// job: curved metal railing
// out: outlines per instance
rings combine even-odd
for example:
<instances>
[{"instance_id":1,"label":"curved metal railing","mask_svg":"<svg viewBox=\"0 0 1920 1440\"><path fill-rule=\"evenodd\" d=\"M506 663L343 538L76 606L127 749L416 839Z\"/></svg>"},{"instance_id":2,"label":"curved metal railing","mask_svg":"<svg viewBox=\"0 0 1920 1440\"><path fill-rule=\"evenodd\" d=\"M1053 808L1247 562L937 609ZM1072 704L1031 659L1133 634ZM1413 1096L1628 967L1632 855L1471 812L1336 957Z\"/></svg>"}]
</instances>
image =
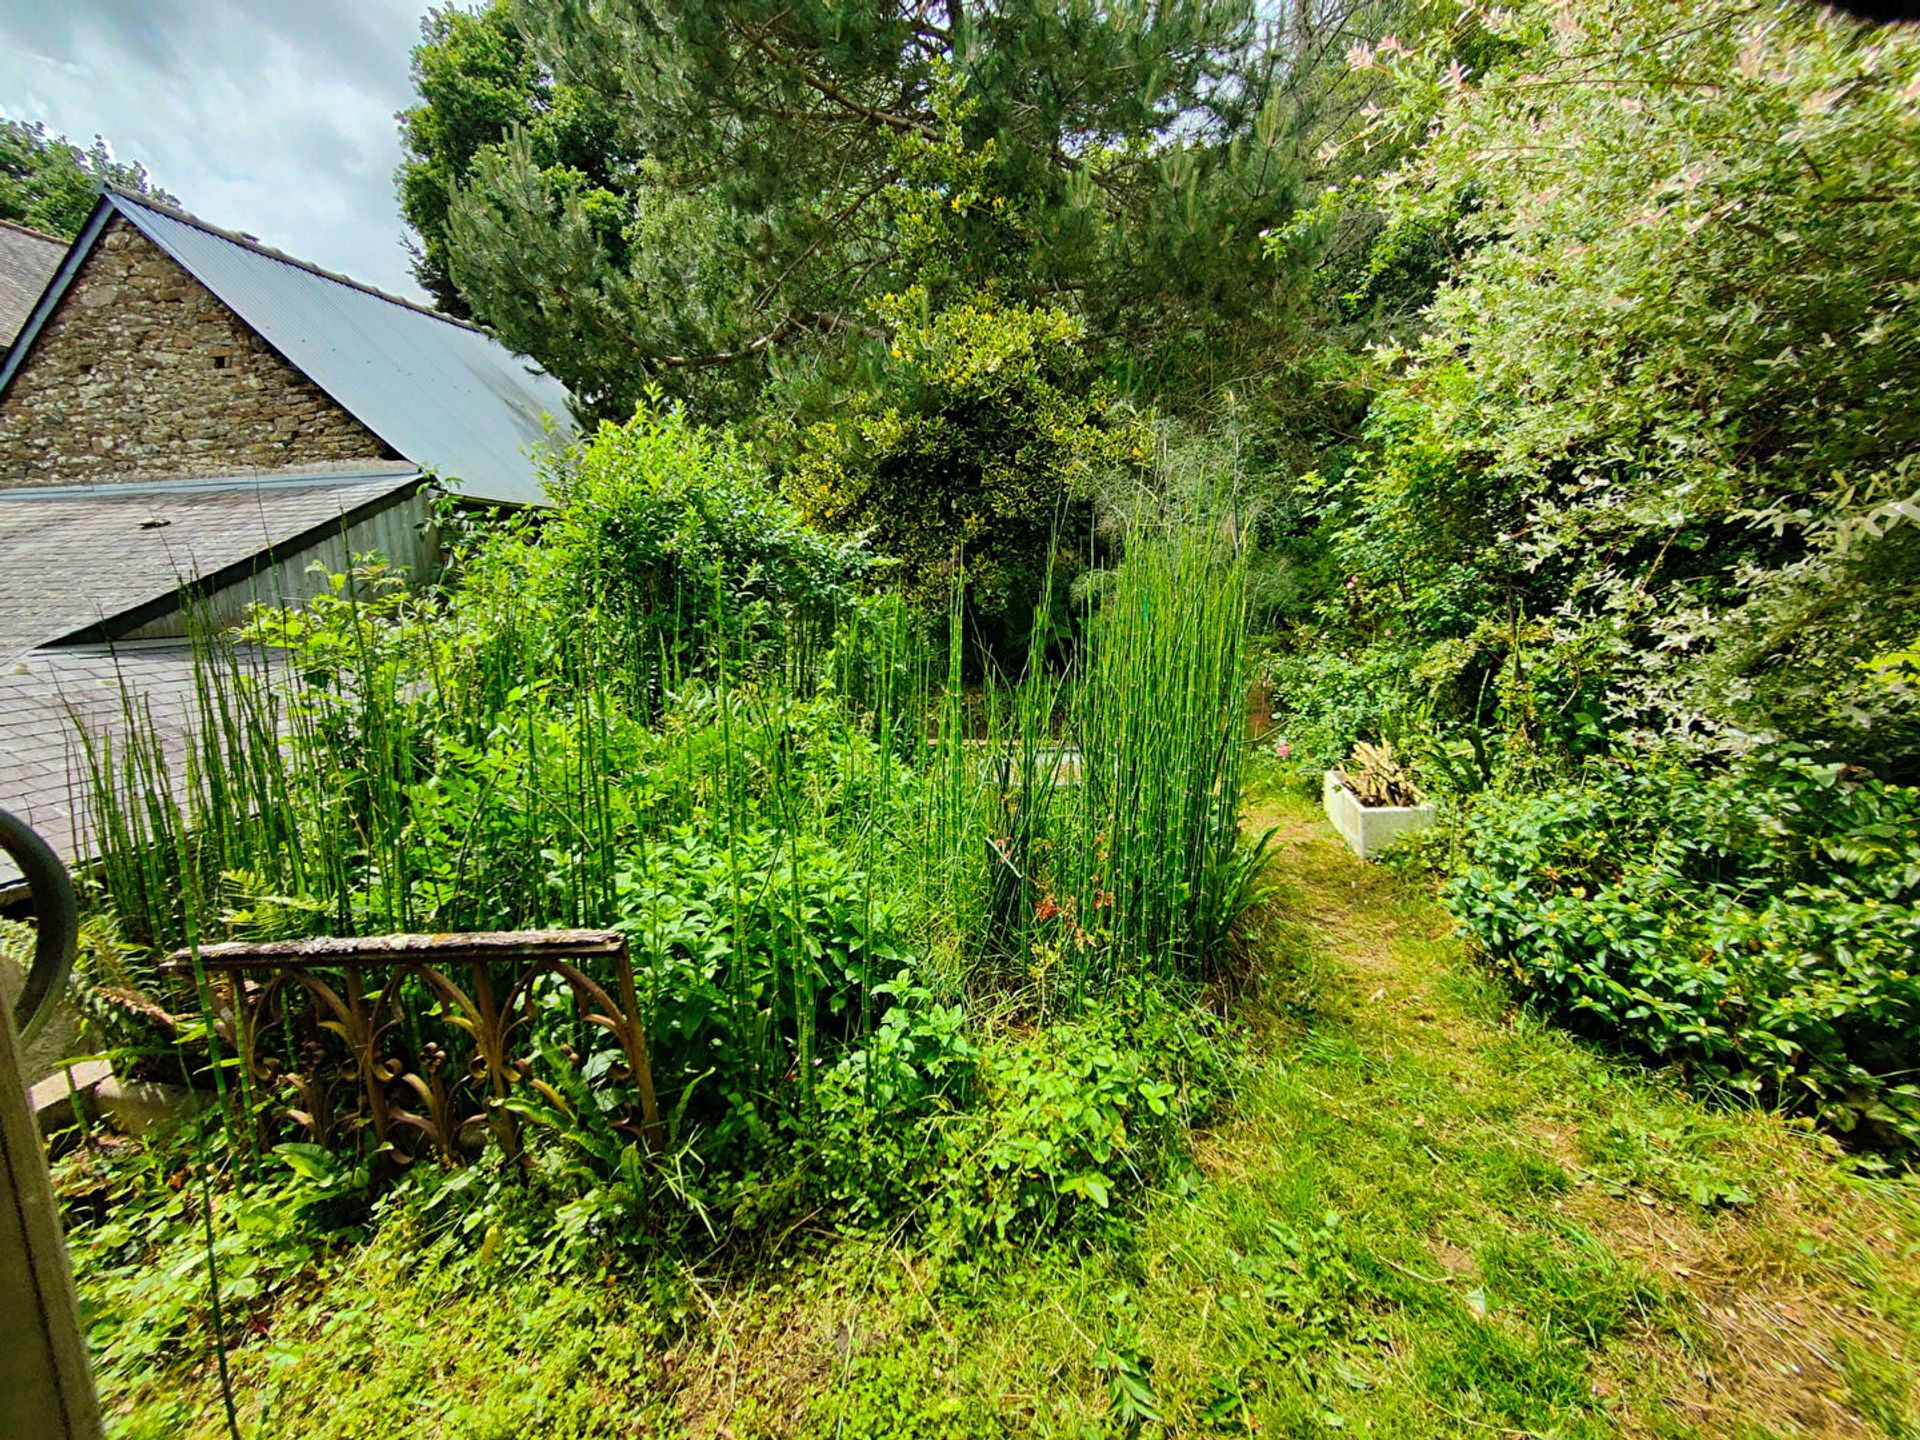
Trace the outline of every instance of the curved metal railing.
<instances>
[{"instance_id":1,"label":"curved metal railing","mask_svg":"<svg viewBox=\"0 0 1920 1440\"><path fill-rule=\"evenodd\" d=\"M0 848L8 852L21 872L33 899L37 928L34 958L12 1016L21 1047L25 1047L51 1016L72 968L77 943L78 917L74 891L68 869L37 832L9 812L0 809Z\"/></svg>"}]
</instances>

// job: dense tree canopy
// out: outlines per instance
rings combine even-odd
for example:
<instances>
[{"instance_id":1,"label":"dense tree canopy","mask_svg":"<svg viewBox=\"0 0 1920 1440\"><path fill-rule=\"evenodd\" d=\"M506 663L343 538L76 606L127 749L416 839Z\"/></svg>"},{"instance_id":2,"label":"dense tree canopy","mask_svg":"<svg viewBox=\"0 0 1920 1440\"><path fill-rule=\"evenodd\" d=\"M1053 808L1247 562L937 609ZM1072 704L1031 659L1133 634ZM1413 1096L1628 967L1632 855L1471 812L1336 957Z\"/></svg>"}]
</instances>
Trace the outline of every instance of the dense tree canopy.
<instances>
[{"instance_id":1,"label":"dense tree canopy","mask_svg":"<svg viewBox=\"0 0 1920 1440\"><path fill-rule=\"evenodd\" d=\"M1370 448L1329 511L1354 589L1336 607L1341 624L1375 627L1416 672L1470 704L1497 696L1490 674L1519 686L1514 714L1567 732L1690 733L1738 748L1770 735L1817 739L1857 762L1908 774L1920 749L1909 655L1920 632L1920 545L1914 544L1916 414L1910 382L1920 362L1911 288L1920 269L1920 153L1914 145L1920 50L1910 35L1731 0L1683 16L1640 0L1607 0L1580 8L1483 16L1505 56L1476 74L1435 53L1370 46L1355 63L1393 76L1399 99L1375 128L1421 135L1419 153L1376 187L1399 228L1451 227L1464 250L1375 410Z\"/></svg>"},{"instance_id":2,"label":"dense tree canopy","mask_svg":"<svg viewBox=\"0 0 1920 1440\"><path fill-rule=\"evenodd\" d=\"M154 185L144 166L117 161L107 140L99 136L85 149L50 131L42 124L0 119L0 217L65 239L75 236L92 208L102 181L173 204L177 198Z\"/></svg>"},{"instance_id":3,"label":"dense tree canopy","mask_svg":"<svg viewBox=\"0 0 1920 1440\"><path fill-rule=\"evenodd\" d=\"M527 161L596 218L592 234L618 258L625 245L620 189L631 166L619 151L613 124L588 91L556 84L512 18L508 0L493 0L470 12L450 5L430 11L414 54L414 84L422 102L401 116L405 160L396 178L402 210L420 238L416 251L416 276L443 309L463 315L468 308L449 272L448 210L454 189L467 182L481 153L519 133L527 148Z\"/></svg>"},{"instance_id":4,"label":"dense tree canopy","mask_svg":"<svg viewBox=\"0 0 1920 1440\"><path fill-rule=\"evenodd\" d=\"M1065 6L1052 1L775 5L764 0L544 5L495 0L477 13L436 12L414 57L421 104L406 115L401 200L420 237L422 282L560 375L586 413L623 419L650 387L752 431L797 500L818 523L873 531L917 586L964 573L994 634L1019 633L1058 539L1086 538L1091 490L1142 455L1119 405L1198 415L1228 392L1259 391L1297 452L1301 418L1353 409L1328 325L1368 332L1387 292L1401 309L1431 293L1431 275L1395 287L1399 269L1354 278L1380 225L1374 203L1302 224L1308 193L1332 172L1374 174L1399 152L1393 143L1345 156L1332 143L1385 89L1384 77L1348 66L1346 48L1385 25L1427 26L1411 0L1311 0L1271 12L1248 0Z\"/></svg>"},{"instance_id":5,"label":"dense tree canopy","mask_svg":"<svg viewBox=\"0 0 1920 1440\"><path fill-rule=\"evenodd\" d=\"M1569 735L1823 736L1849 750L1909 751L1916 628L1909 522L1913 347L1904 288L1915 273L1909 36L1803 10L1724 0L1692 19L1643 0L1501 8L1326 3L1267 10L1230 0L1171 5L641 3L494 4L434 15L419 51L402 190L430 285L557 369L591 410L622 415L651 382L759 434L796 499L820 523L870 529L915 578L949 574L964 547L976 582L1018 612L1060 526L1083 533L1088 494L1135 459L1123 402L1204 420L1227 394L1291 646L1332 646L1375 677L1339 687L1335 733L1417 705L1472 720L1538 710Z\"/></svg>"}]
</instances>

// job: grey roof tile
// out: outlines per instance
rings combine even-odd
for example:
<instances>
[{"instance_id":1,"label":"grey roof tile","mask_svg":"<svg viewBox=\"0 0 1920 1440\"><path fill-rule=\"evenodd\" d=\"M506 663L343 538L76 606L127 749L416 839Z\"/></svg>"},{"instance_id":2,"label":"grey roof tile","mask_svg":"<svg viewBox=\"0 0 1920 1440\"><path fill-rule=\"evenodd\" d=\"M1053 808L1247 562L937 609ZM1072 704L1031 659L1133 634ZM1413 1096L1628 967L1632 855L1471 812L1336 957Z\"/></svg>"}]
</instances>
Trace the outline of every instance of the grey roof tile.
<instances>
[{"instance_id":1,"label":"grey roof tile","mask_svg":"<svg viewBox=\"0 0 1920 1440\"><path fill-rule=\"evenodd\" d=\"M67 250L67 242L7 221L0 221L0 352L4 352L24 324Z\"/></svg>"},{"instance_id":2,"label":"grey roof tile","mask_svg":"<svg viewBox=\"0 0 1920 1440\"><path fill-rule=\"evenodd\" d=\"M344 515L418 487L418 471L402 466L363 466L350 473L301 473L141 485L123 484L0 492L0 665L35 647L81 634L102 621L175 596L183 582L203 580L340 520Z\"/></svg>"},{"instance_id":3,"label":"grey roof tile","mask_svg":"<svg viewBox=\"0 0 1920 1440\"><path fill-rule=\"evenodd\" d=\"M77 726L96 737L120 738L129 696L146 717L176 766L171 778L177 790L184 781L182 746L194 708L195 692L191 646L185 641L148 641L109 646L74 646L35 651L0 666L0 805L32 825L63 858L73 861L84 849L86 761ZM0 900L18 885L18 870L0 853Z\"/></svg>"}]
</instances>

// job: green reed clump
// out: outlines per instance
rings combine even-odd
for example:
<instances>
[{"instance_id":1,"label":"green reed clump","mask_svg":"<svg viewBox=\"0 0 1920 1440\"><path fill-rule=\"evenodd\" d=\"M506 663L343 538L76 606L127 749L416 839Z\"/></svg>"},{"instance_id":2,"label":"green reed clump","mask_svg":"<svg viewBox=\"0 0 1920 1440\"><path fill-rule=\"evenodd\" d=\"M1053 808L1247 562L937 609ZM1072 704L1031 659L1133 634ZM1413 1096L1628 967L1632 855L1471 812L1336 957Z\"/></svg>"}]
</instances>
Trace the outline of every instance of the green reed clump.
<instances>
[{"instance_id":1,"label":"green reed clump","mask_svg":"<svg viewBox=\"0 0 1920 1440\"><path fill-rule=\"evenodd\" d=\"M1244 903L1252 860L1239 843L1246 679L1246 560L1229 527L1189 520L1135 528L1123 559L1086 610L1078 653L1063 669L1050 669L1034 654L1022 676L984 691L973 732L967 733L957 684L941 696L939 856L962 877L947 900L966 925L973 984L996 992L1019 991L1041 1011L1075 1008L1117 976L1136 973L1199 978L1224 954L1231 922Z\"/></svg>"},{"instance_id":2,"label":"green reed clump","mask_svg":"<svg viewBox=\"0 0 1920 1440\"><path fill-rule=\"evenodd\" d=\"M1083 884L1111 915L1110 928L1120 949L1140 963L1159 961L1192 971L1222 942L1242 869L1237 861L1248 679L1245 551L1215 527L1191 523L1136 539L1101 603L1088 648L1088 672L1080 688L1075 719L1084 773Z\"/></svg>"}]
</instances>

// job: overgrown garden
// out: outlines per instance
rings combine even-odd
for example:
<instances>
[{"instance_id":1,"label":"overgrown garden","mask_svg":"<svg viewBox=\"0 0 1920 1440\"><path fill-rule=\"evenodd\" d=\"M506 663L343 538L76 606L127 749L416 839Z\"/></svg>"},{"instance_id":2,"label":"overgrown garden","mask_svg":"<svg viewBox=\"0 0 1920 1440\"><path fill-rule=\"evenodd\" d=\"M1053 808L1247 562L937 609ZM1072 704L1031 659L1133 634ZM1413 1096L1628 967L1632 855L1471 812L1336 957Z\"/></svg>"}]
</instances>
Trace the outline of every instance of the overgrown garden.
<instances>
[{"instance_id":1,"label":"overgrown garden","mask_svg":"<svg viewBox=\"0 0 1920 1440\"><path fill-rule=\"evenodd\" d=\"M1319 1434L1910 1434L1920 1222L1910 1178L1920 1134L1920 408L1920 39L1792 3L1314 4L494 4L428 18L399 184L427 287L567 379L593 428L551 467L552 507L520 517L447 514L446 573L405 577L367 556L317 601L201 637L196 735L170 751L143 726L87 744L86 809L102 850L80 995L102 1049L209 1091L202 1118L152 1143L82 1142L59 1171L92 1342L120 1434ZM303 1049L275 1000L256 1031L200 953L223 941L563 927L624 936L648 1058L643 1124L634 1054L562 978L515 983L504 1013L413 971L367 1002L340 986L330 1046L367 1016L409 1099L389 1137L346 1097L367 1073ZM1380 875L1337 860L1302 808L1329 767L1366 763L1439 815ZM307 1370L323 1352L361 1383L330 1417Z\"/></svg>"}]
</instances>

